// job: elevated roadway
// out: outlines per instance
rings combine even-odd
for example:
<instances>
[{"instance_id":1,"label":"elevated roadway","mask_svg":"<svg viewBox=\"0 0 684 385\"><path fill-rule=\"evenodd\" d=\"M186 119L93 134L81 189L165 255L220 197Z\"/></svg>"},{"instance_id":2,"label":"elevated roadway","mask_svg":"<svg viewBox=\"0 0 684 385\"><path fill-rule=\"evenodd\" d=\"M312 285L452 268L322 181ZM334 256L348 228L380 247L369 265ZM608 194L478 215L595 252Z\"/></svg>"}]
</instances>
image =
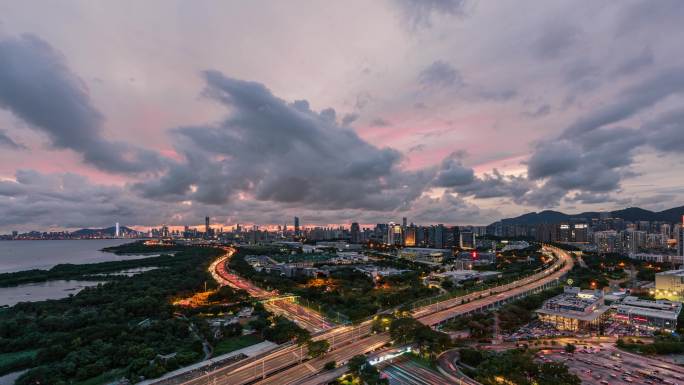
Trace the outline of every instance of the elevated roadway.
<instances>
[{"instance_id":1,"label":"elevated roadway","mask_svg":"<svg viewBox=\"0 0 684 385\"><path fill-rule=\"evenodd\" d=\"M367 337L371 329L372 321L367 321L357 326L342 326L330 329L315 335L314 340L326 339L331 343L331 351L321 358L306 361L306 347L293 345L285 346L271 353L245 360L237 364L218 369L201 377L184 383L186 385L241 385L249 383L286 385L296 384L321 371L324 363L333 360L342 363L357 354L363 354L379 348L390 340L389 333L381 333ZM560 249L544 245L544 250L554 252L557 257L552 266L536 274L511 283L416 309L411 315L426 325L435 326L461 315L484 310L557 284L561 277L573 268L573 260L570 254Z\"/></svg>"}]
</instances>

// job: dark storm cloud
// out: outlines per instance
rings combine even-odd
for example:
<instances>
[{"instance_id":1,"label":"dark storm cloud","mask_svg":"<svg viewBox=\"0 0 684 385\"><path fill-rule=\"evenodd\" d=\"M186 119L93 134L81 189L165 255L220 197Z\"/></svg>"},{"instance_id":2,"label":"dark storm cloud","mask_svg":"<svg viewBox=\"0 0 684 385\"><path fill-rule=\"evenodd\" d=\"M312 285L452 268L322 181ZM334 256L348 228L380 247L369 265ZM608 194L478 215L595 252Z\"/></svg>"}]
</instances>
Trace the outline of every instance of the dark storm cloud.
<instances>
[{"instance_id":1,"label":"dark storm cloud","mask_svg":"<svg viewBox=\"0 0 684 385\"><path fill-rule=\"evenodd\" d=\"M103 137L103 116L91 103L87 87L66 65L63 57L46 42L32 35L23 35L19 37L11 37L0 40L0 107L8 110L27 123L33 128L46 134L55 148L72 150L82 155L85 161L105 171L122 172L139 172L161 168L162 161L156 153L142 149L120 142L109 141Z\"/></svg>"},{"instance_id":2,"label":"dark storm cloud","mask_svg":"<svg viewBox=\"0 0 684 385\"><path fill-rule=\"evenodd\" d=\"M680 94L684 92L684 68L679 67L663 71L621 92L617 98L607 106L599 109L585 117L581 118L564 130L562 137L567 138L580 135L606 125L628 118L673 94Z\"/></svg>"},{"instance_id":3,"label":"dark storm cloud","mask_svg":"<svg viewBox=\"0 0 684 385\"><path fill-rule=\"evenodd\" d=\"M441 60L439 60L434 62L420 72L419 77L419 83L424 87L459 87L464 85L463 79L458 71L450 64Z\"/></svg>"},{"instance_id":4,"label":"dark storm cloud","mask_svg":"<svg viewBox=\"0 0 684 385\"><path fill-rule=\"evenodd\" d=\"M441 14L453 16L464 15L466 3L466 0L393 0L398 6L404 18L412 28L421 27L431 27L432 17L437 14Z\"/></svg>"},{"instance_id":5,"label":"dark storm cloud","mask_svg":"<svg viewBox=\"0 0 684 385\"><path fill-rule=\"evenodd\" d=\"M0 180L0 226L6 227L23 226L59 227L110 226L117 221L133 224L144 224L161 223L175 215L181 215L184 208L177 205L163 206L153 201L143 200L133 196L122 187L93 184L85 177L71 173L57 174L44 174L31 170L17 170L14 181Z\"/></svg>"},{"instance_id":6,"label":"dark storm cloud","mask_svg":"<svg viewBox=\"0 0 684 385\"><path fill-rule=\"evenodd\" d=\"M612 199L609 193L620 190L622 179L635 176L631 169L636 152L642 147L649 146L661 152L684 152L683 132L684 110L678 109L661 113L643 123L637 129L616 125L644 110L648 109L670 96L684 93L684 69L674 68L658 74L624 90L608 105L584 116L566 128L558 139L539 142L528 162L528 178L541 184L526 195L525 199L529 204L544 205L555 205L568 193L575 191L576 194L567 199L574 202L597 203Z\"/></svg>"},{"instance_id":7,"label":"dark storm cloud","mask_svg":"<svg viewBox=\"0 0 684 385\"><path fill-rule=\"evenodd\" d=\"M353 131L336 123L333 110L328 109L320 113L311 110L307 101L287 102L276 97L262 84L229 78L216 71L206 71L204 76L207 83L206 96L223 104L231 110L230 116L220 124L212 126L182 127L174 130L175 146L186 162L173 166L167 174L158 179L138 184L136 188L147 197L172 200L193 200L210 204L224 204L242 194L261 201L279 202L288 205L306 204L310 206L328 209L356 208L381 210L390 210L413 200L420 195L433 176L432 170L402 171L399 167L402 157L396 150L376 147L364 141Z\"/></svg>"},{"instance_id":8,"label":"dark storm cloud","mask_svg":"<svg viewBox=\"0 0 684 385\"><path fill-rule=\"evenodd\" d=\"M4 130L0 130L0 148L2 147L15 150L23 149L27 149L25 148L27 147L22 144L18 143L8 136Z\"/></svg>"},{"instance_id":9,"label":"dark storm cloud","mask_svg":"<svg viewBox=\"0 0 684 385\"><path fill-rule=\"evenodd\" d=\"M443 161L433 183L437 187L451 187L468 185L474 181L474 173L473 169L465 166L460 162L460 160L453 157L446 157Z\"/></svg>"}]
</instances>

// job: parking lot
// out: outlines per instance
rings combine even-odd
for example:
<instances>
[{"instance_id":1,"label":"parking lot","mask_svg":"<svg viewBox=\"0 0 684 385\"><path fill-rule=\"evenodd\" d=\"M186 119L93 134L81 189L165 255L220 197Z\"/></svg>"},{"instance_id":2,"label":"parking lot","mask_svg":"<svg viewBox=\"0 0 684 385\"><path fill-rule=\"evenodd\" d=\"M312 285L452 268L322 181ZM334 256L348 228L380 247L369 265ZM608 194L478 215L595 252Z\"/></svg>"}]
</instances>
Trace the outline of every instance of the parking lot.
<instances>
[{"instance_id":1,"label":"parking lot","mask_svg":"<svg viewBox=\"0 0 684 385\"><path fill-rule=\"evenodd\" d=\"M580 377L583 384L618 385L651 384L684 385L684 369L676 365L645 357L623 352L608 343L595 346L578 346L574 353L567 353L560 349L546 349L537 353L537 359L546 362L563 362L568 366L570 371Z\"/></svg>"}]
</instances>

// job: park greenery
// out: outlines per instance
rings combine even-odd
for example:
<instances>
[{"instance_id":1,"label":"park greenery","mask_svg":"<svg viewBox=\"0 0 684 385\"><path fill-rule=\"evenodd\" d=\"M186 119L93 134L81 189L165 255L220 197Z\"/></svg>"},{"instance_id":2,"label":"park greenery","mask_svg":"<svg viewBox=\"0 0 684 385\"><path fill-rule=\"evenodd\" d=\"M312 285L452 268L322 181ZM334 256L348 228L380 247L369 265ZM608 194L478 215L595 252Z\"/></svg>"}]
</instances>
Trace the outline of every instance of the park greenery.
<instances>
[{"instance_id":1,"label":"park greenery","mask_svg":"<svg viewBox=\"0 0 684 385\"><path fill-rule=\"evenodd\" d=\"M375 281L366 275L348 266L331 268L330 278L315 278L303 276L291 277L286 277L276 273L257 272L246 262L244 256L252 254L258 254L264 250L253 248L249 249L241 248L231 259L228 266L240 275L260 286L269 290L276 289L282 293L290 293L300 297L300 302L328 314L334 314L339 313L353 322L361 321L383 309L393 308L408 302L435 295L439 289L426 287L421 283L420 272L412 271L396 276L385 277Z\"/></svg>"},{"instance_id":2,"label":"park greenery","mask_svg":"<svg viewBox=\"0 0 684 385\"><path fill-rule=\"evenodd\" d=\"M452 331L468 331L470 338L479 339L488 339L493 337L494 329L494 313L490 312L480 313L458 317L448 322L443 326L443 330Z\"/></svg>"},{"instance_id":3,"label":"park greenery","mask_svg":"<svg viewBox=\"0 0 684 385\"><path fill-rule=\"evenodd\" d=\"M486 351L469 348L464 348L459 351L461 362L468 366L464 371L483 385L498 385L503 383L521 385L580 385L581 381L577 376L569 372L567 366L562 363L542 363L534 360L534 356L531 351L515 349L501 352Z\"/></svg>"},{"instance_id":4,"label":"park greenery","mask_svg":"<svg viewBox=\"0 0 684 385\"><path fill-rule=\"evenodd\" d=\"M175 255L84 265L61 265L41 274L50 278L83 277L144 266L154 266L159 268L130 276L123 275L60 300L21 303L0 311L0 374L22 369L30 369L16 381L17 385L40 384L99 384L125 377L134 382L159 376L166 372L206 358L213 345L214 356L267 339L280 343L292 340L308 340L308 334L289 320L270 313L257 303L248 327L254 330L254 334L244 336L241 324L224 325L217 334L207 321L206 314L232 312L250 303L246 293L229 289L221 289L212 293L212 300L228 304L194 308L173 306L175 300L193 295L206 289L212 290L217 287L207 270L210 263L224 251L214 248L183 247L176 249ZM36 281L39 274L33 271L12 275L12 279ZM122 246L122 250L134 250L137 254L147 251L140 243L133 246ZM0 282L10 282L7 275L2 275Z\"/></svg>"},{"instance_id":5,"label":"park greenery","mask_svg":"<svg viewBox=\"0 0 684 385\"><path fill-rule=\"evenodd\" d=\"M339 378L336 382L339 385L355 385L359 384L374 385L385 385L390 383L387 379L380 378L380 374L376 367L369 364L365 355L356 355L349 360L348 365L350 373Z\"/></svg>"},{"instance_id":6,"label":"park greenery","mask_svg":"<svg viewBox=\"0 0 684 385\"><path fill-rule=\"evenodd\" d=\"M389 330L391 337L395 344L402 345L414 345L419 356L425 359L432 361L442 352L452 347L452 343L450 338L447 334L434 330L428 326L421 323L407 314L401 314L397 313L397 315L389 314L385 314L375 317L373 321L372 328L373 332L383 332Z\"/></svg>"},{"instance_id":7,"label":"park greenery","mask_svg":"<svg viewBox=\"0 0 684 385\"><path fill-rule=\"evenodd\" d=\"M502 332L512 332L531 321L535 315L534 311L539 308L545 300L557 295L562 291L562 288L553 288L531 295L522 298L514 301L503 306L497 310L499 322L499 327Z\"/></svg>"}]
</instances>

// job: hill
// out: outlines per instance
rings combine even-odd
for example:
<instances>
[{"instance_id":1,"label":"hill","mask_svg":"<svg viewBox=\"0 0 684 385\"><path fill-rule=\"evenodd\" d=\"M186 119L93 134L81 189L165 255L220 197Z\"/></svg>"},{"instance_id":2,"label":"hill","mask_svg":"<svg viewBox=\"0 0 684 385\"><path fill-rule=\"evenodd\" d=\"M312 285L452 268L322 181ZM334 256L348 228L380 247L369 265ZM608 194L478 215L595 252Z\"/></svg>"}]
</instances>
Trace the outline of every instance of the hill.
<instances>
[{"instance_id":1,"label":"hill","mask_svg":"<svg viewBox=\"0 0 684 385\"><path fill-rule=\"evenodd\" d=\"M573 220L579 220L584 219L588 220L601 217L602 212L585 212L577 214L568 214L561 212L549 210L544 211L528 213L512 218L501 219L501 223L509 225L511 224L532 225L546 223L555 223ZM612 211L609 216L615 218L621 218L628 221L661 221L673 223L681 222L684 211L684 206L677 207L658 212L648 210L636 207L632 207L620 210Z\"/></svg>"},{"instance_id":2,"label":"hill","mask_svg":"<svg viewBox=\"0 0 684 385\"><path fill-rule=\"evenodd\" d=\"M115 227L114 226L110 227L97 229L93 229L87 228L74 231L71 234L75 236L80 236L85 237L97 235L110 236L114 236L116 231ZM124 226L120 226L120 232L123 233L137 233L137 231L130 228Z\"/></svg>"}]
</instances>

